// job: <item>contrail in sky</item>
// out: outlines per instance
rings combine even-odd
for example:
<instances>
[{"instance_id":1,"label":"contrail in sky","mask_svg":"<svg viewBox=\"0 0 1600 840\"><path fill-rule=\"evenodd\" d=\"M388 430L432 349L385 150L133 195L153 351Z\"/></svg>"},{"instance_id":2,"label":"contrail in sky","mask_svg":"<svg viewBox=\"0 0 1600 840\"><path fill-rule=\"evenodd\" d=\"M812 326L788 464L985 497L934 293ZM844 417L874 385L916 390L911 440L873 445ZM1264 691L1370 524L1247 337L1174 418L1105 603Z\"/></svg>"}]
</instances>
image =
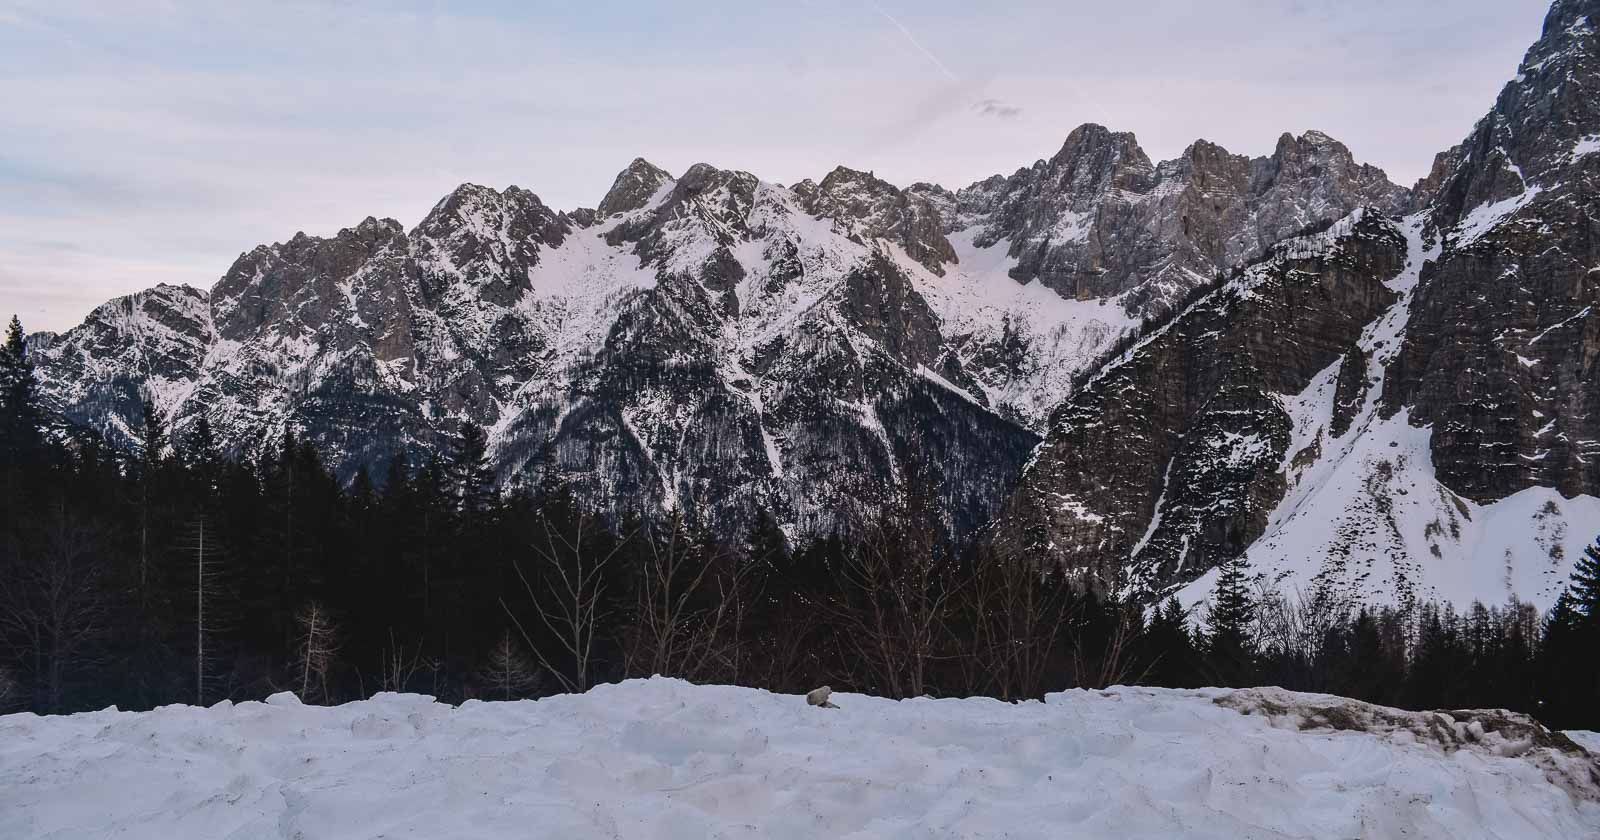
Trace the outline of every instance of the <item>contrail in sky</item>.
<instances>
[{"instance_id":1,"label":"contrail in sky","mask_svg":"<svg viewBox=\"0 0 1600 840\"><path fill-rule=\"evenodd\" d=\"M944 75L951 81L959 81L958 77L936 56L919 42L911 32L895 18L886 11L876 2L871 2L872 6L878 13L892 24L905 36L908 41L937 66Z\"/></svg>"}]
</instances>

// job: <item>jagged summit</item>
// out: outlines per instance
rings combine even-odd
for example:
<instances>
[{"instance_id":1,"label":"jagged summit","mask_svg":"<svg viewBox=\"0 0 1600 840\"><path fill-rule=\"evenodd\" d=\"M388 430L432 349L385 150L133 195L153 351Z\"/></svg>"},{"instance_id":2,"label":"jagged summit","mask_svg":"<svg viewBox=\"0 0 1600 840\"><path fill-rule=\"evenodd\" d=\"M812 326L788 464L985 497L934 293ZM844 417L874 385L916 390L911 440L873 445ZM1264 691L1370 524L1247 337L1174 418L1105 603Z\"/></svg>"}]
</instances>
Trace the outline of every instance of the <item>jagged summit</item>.
<instances>
[{"instance_id":1,"label":"jagged summit","mask_svg":"<svg viewBox=\"0 0 1600 840\"><path fill-rule=\"evenodd\" d=\"M662 186L674 181L669 173L642 158L635 158L616 178L605 196L596 208L596 213L601 219L640 209L645 206Z\"/></svg>"},{"instance_id":2,"label":"jagged summit","mask_svg":"<svg viewBox=\"0 0 1600 840\"><path fill-rule=\"evenodd\" d=\"M1516 77L1504 86L1493 107L1459 146L1440 156L1428 181L1436 183L1435 222L1440 228L1460 224L1476 207L1520 199L1530 200L1542 190L1574 181L1566 175L1572 166L1593 166L1592 153L1600 148L1600 8L1595 0L1562 0L1552 6L1546 18L1541 39L1528 50Z\"/></svg>"}]
</instances>

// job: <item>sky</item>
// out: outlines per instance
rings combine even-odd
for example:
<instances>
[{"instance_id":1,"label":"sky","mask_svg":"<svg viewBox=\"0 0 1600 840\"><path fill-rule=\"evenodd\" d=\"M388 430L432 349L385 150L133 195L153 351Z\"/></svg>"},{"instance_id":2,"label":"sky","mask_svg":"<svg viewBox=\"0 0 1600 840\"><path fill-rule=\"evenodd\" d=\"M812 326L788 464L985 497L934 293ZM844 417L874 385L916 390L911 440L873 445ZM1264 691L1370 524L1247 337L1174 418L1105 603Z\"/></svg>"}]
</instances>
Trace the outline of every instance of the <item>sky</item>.
<instances>
[{"instance_id":1,"label":"sky","mask_svg":"<svg viewBox=\"0 0 1600 840\"><path fill-rule=\"evenodd\" d=\"M66 330L107 299L164 282L209 288L245 250L305 233L327 236L372 214L412 225L459 183L526 186L557 210L596 205L620 169L640 155L675 173L703 161L788 184L846 164L901 184L930 180L954 188L1052 156L1073 126L1092 121L1135 134L1153 160L1169 159L1200 137L1242 154L1269 155L1282 132L1325 131L1406 186L1425 174L1435 153L1460 141L1483 114L1539 33L1546 0L1028 0L1018 3L888 0L486 2L185 2L181 0L0 0L0 316L18 312L28 330Z\"/></svg>"}]
</instances>

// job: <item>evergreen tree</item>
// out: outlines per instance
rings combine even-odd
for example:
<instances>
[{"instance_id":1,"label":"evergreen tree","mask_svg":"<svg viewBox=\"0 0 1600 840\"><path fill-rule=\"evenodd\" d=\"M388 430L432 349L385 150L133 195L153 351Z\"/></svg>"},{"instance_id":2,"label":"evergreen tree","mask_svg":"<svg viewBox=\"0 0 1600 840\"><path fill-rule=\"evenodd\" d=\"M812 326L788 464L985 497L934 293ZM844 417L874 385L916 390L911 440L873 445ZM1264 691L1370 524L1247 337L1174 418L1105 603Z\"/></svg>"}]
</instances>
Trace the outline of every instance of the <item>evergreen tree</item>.
<instances>
[{"instance_id":1,"label":"evergreen tree","mask_svg":"<svg viewBox=\"0 0 1600 840\"><path fill-rule=\"evenodd\" d=\"M1208 611L1207 659L1209 668L1221 684L1232 686L1247 685L1254 681L1257 655L1252 630L1255 619L1256 606L1248 588L1247 563L1242 555L1223 564Z\"/></svg>"},{"instance_id":2,"label":"evergreen tree","mask_svg":"<svg viewBox=\"0 0 1600 840\"><path fill-rule=\"evenodd\" d=\"M1541 693L1546 709L1546 720L1567 728L1600 728L1600 668L1596 668L1596 651L1600 651L1600 540L1596 540L1576 563L1569 587L1560 595L1545 624L1543 648L1540 655Z\"/></svg>"},{"instance_id":3,"label":"evergreen tree","mask_svg":"<svg viewBox=\"0 0 1600 840\"><path fill-rule=\"evenodd\" d=\"M490 506L494 491L494 473L489 465L486 432L478 425L469 419L463 421L454 444L453 460L450 471L460 514L467 518L484 513Z\"/></svg>"},{"instance_id":4,"label":"evergreen tree","mask_svg":"<svg viewBox=\"0 0 1600 840\"><path fill-rule=\"evenodd\" d=\"M205 491L214 492L221 477L222 460L212 428L207 418L202 415L196 421L193 429L189 435L184 455L194 477Z\"/></svg>"},{"instance_id":5,"label":"evergreen tree","mask_svg":"<svg viewBox=\"0 0 1600 840\"><path fill-rule=\"evenodd\" d=\"M1147 681L1154 685L1177 688L1195 687L1198 683L1195 666L1199 658L1194 638L1188 626L1188 616L1176 597L1171 597L1160 607L1154 610L1145 634L1146 659L1149 670Z\"/></svg>"},{"instance_id":6,"label":"evergreen tree","mask_svg":"<svg viewBox=\"0 0 1600 840\"><path fill-rule=\"evenodd\" d=\"M1596 542L1586 547L1583 556L1576 562L1571 578L1570 590L1573 608L1587 619L1586 625L1596 632L1600 632L1600 538L1596 538Z\"/></svg>"},{"instance_id":7,"label":"evergreen tree","mask_svg":"<svg viewBox=\"0 0 1600 840\"><path fill-rule=\"evenodd\" d=\"M40 454L42 443L40 432L42 417L32 365L26 350L25 334L18 318L13 316L8 326L4 346L0 350L0 415L0 434L4 434L5 453L21 462L30 462Z\"/></svg>"},{"instance_id":8,"label":"evergreen tree","mask_svg":"<svg viewBox=\"0 0 1600 840\"><path fill-rule=\"evenodd\" d=\"M157 465L165 461L169 444L167 430L154 403L147 396L141 400L141 412L143 419L143 459L146 464Z\"/></svg>"}]
</instances>

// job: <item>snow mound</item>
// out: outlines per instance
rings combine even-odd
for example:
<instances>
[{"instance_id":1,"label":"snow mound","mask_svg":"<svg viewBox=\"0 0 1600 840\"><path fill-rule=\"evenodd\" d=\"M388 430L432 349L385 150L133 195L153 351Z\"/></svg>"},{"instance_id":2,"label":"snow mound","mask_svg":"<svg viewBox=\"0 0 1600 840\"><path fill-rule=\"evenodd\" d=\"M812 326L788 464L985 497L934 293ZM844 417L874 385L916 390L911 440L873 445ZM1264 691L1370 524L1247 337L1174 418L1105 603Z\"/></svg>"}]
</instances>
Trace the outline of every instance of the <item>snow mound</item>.
<instances>
[{"instance_id":1,"label":"snow mound","mask_svg":"<svg viewBox=\"0 0 1600 840\"><path fill-rule=\"evenodd\" d=\"M25 714L0 718L0 837L57 838L656 837L1368 837L1600 837L1600 805L1583 786L1558 784L1533 756L1555 750L1577 765L1588 758L1553 740L1522 751L1483 748L1491 732L1511 741L1519 732L1471 715L1444 722L1326 697L1271 691L1121 689L1066 692L1019 706L986 699L894 701L835 693L836 711L809 707L803 697L655 678L532 702L439 704L426 697L388 694L334 708L254 702L43 718Z\"/></svg>"},{"instance_id":2,"label":"snow mound","mask_svg":"<svg viewBox=\"0 0 1600 840\"><path fill-rule=\"evenodd\" d=\"M1565 734L1549 730L1527 715L1494 709L1413 712L1385 707L1337 696L1299 693L1273 688L1235 690L1216 697L1216 704L1248 715L1263 714L1275 725L1304 730L1352 731L1373 734L1401 744L1425 743L1449 753L1464 750L1483 756L1523 757L1540 768L1549 781L1581 800L1600 803L1600 764L1583 744Z\"/></svg>"}]
</instances>

